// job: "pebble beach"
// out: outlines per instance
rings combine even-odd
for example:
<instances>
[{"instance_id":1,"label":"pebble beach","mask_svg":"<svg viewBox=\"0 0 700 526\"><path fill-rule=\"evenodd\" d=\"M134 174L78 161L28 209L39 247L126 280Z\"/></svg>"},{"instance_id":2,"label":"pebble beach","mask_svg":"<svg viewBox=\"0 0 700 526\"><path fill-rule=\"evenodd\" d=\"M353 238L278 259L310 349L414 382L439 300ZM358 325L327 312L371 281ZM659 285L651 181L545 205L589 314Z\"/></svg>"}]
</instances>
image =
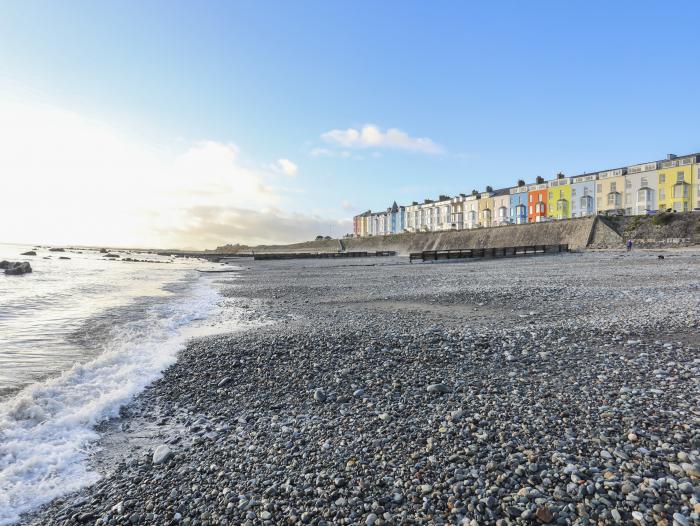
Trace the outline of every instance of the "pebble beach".
<instances>
[{"instance_id":1,"label":"pebble beach","mask_svg":"<svg viewBox=\"0 0 700 526\"><path fill-rule=\"evenodd\" d=\"M192 340L162 376L99 430L103 436L92 462L102 478L89 488L56 501L21 521L26 525L245 525L532 524L628 524L665 526L700 524L700 249L658 252L589 252L527 258L438 264L408 264L407 258L364 258L351 261L322 260L243 262L234 277L222 276L223 295L245 321L239 331Z\"/></svg>"}]
</instances>

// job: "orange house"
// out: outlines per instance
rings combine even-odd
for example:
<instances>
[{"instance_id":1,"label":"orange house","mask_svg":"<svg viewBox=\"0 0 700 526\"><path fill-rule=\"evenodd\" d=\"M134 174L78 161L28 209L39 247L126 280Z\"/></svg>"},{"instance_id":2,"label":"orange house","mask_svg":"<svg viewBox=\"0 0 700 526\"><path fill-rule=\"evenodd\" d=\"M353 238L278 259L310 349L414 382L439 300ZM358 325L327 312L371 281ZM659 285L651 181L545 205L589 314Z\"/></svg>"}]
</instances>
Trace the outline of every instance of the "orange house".
<instances>
[{"instance_id":1,"label":"orange house","mask_svg":"<svg viewBox=\"0 0 700 526\"><path fill-rule=\"evenodd\" d=\"M527 222L530 223L543 221L547 214L547 188L546 183L542 184L536 184L528 186L527 217Z\"/></svg>"}]
</instances>

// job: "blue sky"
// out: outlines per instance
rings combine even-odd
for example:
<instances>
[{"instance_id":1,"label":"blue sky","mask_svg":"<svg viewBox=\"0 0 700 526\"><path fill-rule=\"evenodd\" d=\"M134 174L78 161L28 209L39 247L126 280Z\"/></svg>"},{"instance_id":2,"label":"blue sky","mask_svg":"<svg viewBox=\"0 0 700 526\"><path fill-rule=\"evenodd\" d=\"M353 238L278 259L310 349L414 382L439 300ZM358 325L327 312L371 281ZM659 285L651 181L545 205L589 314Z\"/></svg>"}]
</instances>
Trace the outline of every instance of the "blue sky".
<instances>
[{"instance_id":1,"label":"blue sky","mask_svg":"<svg viewBox=\"0 0 700 526\"><path fill-rule=\"evenodd\" d=\"M693 25L700 12L697 2L300 2L25 2L4 2L0 26L0 96L21 106L55 108L119 133L146 150L182 155L206 141L235 146L235 161L250 177L259 177L273 194L272 216L265 221L303 222L304 229L254 236L255 221L226 235L225 224L232 216L216 217L221 236L206 238L264 242L298 240L329 223L339 234L355 212L428 197L510 185L520 178L551 177L558 171L574 174L700 150L697 95L700 78L700 44ZM198 232L180 216L169 242L191 245ZM280 159L292 161L296 172L276 182ZM368 125L380 133L358 138L345 132ZM158 238L134 235L116 242L142 244ZM99 242L95 235L81 234L71 242ZM187 210L187 199L162 203ZM16 234L0 231L0 239L15 240ZM233 206L246 210L244 195ZM200 235L207 218L196 218ZM32 232L16 233L37 237L39 225ZM404 134L384 135L391 128ZM252 210L266 209L263 201ZM168 186L165 174L158 184Z\"/></svg>"}]
</instances>

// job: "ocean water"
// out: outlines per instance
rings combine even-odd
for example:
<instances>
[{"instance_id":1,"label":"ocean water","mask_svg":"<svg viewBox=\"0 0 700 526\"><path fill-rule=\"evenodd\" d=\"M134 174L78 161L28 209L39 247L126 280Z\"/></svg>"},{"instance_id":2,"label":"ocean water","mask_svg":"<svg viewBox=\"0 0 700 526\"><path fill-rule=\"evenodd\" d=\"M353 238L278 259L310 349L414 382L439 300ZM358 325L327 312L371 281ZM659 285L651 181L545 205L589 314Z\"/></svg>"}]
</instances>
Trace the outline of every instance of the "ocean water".
<instances>
[{"instance_id":1,"label":"ocean water","mask_svg":"<svg viewBox=\"0 0 700 526\"><path fill-rule=\"evenodd\" d=\"M97 251L68 251L61 253L40 249L37 256L20 257L20 253L33 247L0 245L0 260L29 260L35 272L22 276L6 276L0 272L0 526L16 523L20 515L55 498L93 483L100 475L89 470L86 462L90 447L99 437L93 428L99 422L118 415L119 410L173 363L189 337L198 334L198 329L210 330L209 317L220 318L220 298L214 274L199 273L196 269L213 268L210 263L140 254L121 253L122 257L157 260L159 263L135 263L109 260Z\"/></svg>"}]
</instances>

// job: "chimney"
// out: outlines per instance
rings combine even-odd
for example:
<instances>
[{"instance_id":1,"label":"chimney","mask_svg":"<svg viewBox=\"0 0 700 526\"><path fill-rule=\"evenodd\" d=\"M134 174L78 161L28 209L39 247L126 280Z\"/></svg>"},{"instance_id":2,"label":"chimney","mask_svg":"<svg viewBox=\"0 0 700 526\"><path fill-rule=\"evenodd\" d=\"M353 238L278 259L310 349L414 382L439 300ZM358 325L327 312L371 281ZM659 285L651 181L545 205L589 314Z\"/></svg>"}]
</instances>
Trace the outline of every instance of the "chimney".
<instances>
[{"instance_id":1,"label":"chimney","mask_svg":"<svg viewBox=\"0 0 700 526\"><path fill-rule=\"evenodd\" d=\"M676 158L677 156L674 154L669 154L671 153L667 154L667 160L672 160Z\"/></svg>"}]
</instances>

